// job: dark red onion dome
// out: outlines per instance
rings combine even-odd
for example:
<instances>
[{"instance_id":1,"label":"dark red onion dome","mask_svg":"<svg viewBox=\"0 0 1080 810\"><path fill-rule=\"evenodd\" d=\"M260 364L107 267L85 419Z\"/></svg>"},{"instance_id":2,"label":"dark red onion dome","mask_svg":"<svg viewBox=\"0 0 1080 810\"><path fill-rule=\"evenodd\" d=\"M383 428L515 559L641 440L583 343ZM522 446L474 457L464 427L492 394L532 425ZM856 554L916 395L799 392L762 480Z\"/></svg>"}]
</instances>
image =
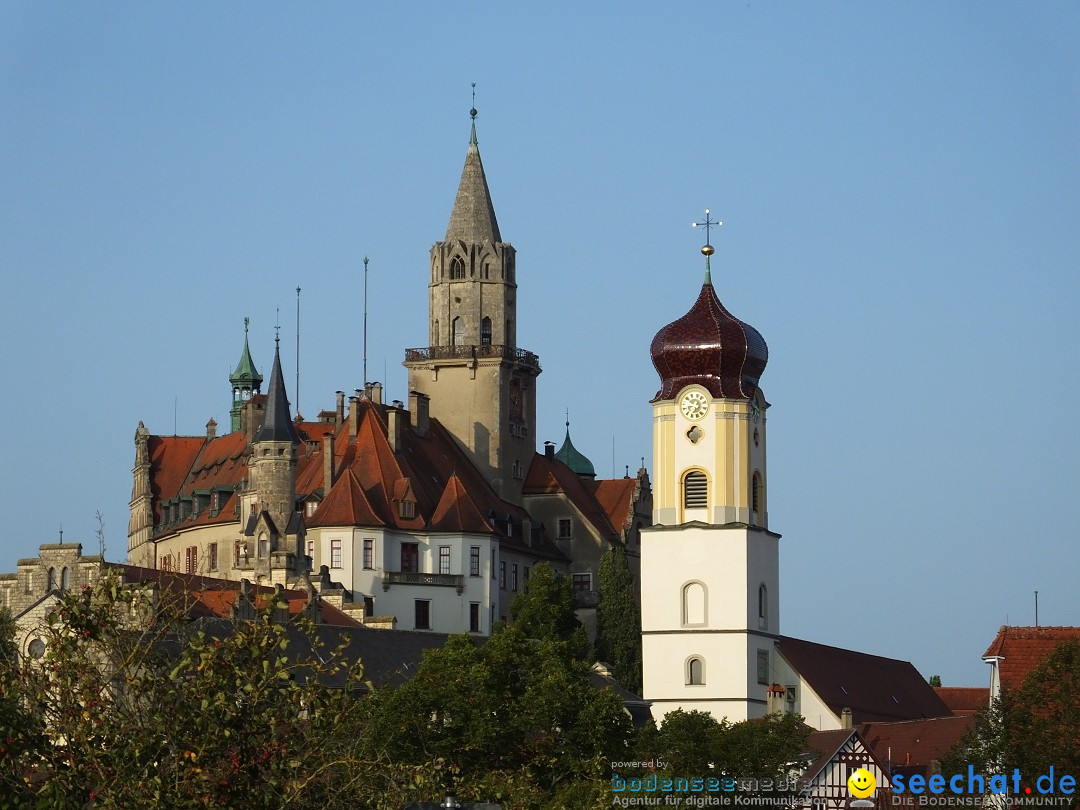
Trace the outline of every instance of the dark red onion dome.
<instances>
[{"instance_id":1,"label":"dark red onion dome","mask_svg":"<svg viewBox=\"0 0 1080 810\"><path fill-rule=\"evenodd\" d=\"M748 400L753 397L768 360L768 348L761 334L754 328L731 315L719 300L711 283L707 278L696 301L687 314L662 328L653 339L650 350L653 363L663 383L654 400L673 399L682 388L690 384L700 384L716 397Z\"/></svg>"}]
</instances>

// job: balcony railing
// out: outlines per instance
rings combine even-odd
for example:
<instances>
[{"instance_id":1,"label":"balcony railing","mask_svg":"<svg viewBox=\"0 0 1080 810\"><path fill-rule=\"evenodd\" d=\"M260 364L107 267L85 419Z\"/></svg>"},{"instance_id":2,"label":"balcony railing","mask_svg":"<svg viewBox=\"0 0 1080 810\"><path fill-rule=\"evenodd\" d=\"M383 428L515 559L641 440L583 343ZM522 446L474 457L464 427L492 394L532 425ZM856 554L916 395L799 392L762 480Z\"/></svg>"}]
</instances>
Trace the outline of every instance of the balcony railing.
<instances>
[{"instance_id":1,"label":"balcony railing","mask_svg":"<svg viewBox=\"0 0 1080 810\"><path fill-rule=\"evenodd\" d=\"M596 591L574 590L575 604L577 608L594 608L598 606L600 600L599 593Z\"/></svg>"},{"instance_id":2,"label":"balcony railing","mask_svg":"<svg viewBox=\"0 0 1080 810\"><path fill-rule=\"evenodd\" d=\"M384 571L382 575L382 583L384 591L388 590L391 585L413 585L432 586L455 587L459 595L463 592L464 584L464 575L409 572Z\"/></svg>"},{"instance_id":3,"label":"balcony railing","mask_svg":"<svg viewBox=\"0 0 1080 810\"><path fill-rule=\"evenodd\" d=\"M426 362L435 360L458 359L466 360L490 358L500 358L512 360L539 369L539 358L535 353L511 346L499 345L458 345L454 346L434 346L406 349L406 362Z\"/></svg>"}]
</instances>

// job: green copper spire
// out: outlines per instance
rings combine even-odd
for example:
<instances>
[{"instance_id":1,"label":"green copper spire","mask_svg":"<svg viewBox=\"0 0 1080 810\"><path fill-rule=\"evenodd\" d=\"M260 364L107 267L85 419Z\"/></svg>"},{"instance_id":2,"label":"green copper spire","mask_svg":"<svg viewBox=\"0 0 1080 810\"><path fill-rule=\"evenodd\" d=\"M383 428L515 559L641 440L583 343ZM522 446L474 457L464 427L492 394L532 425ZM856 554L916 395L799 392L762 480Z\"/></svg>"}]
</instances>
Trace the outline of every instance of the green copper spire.
<instances>
[{"instance_id":1,"label":"green copper spire","mask_svg":"<svg viewBox=\"0 0 1080 810\"><path fill-rule=\"evenodd\" d=\"M241 414L245 402L251 398L252 394L259 393L263 379L262 375L257 371L250 353L248 338L249 318L244 317L244 344L242 354L236 369L229 378L233 391L233 400L230 412L231 418L231 431L235 432L241 428Z\"/></svg>"},{"instance_id":2,"label":"green copper spire","mask_svg":"<svg viewBox=\"0 0 1080 810\"><path fill-rule=\"evenodd\" d=\"M566 434L562 446L554 453L554 457L564 463L578 476L595 480L596 475L594 466L588 458L574 447L569 434L569 422L567 418L566 427Z\"/></svg>"}]
</instances>

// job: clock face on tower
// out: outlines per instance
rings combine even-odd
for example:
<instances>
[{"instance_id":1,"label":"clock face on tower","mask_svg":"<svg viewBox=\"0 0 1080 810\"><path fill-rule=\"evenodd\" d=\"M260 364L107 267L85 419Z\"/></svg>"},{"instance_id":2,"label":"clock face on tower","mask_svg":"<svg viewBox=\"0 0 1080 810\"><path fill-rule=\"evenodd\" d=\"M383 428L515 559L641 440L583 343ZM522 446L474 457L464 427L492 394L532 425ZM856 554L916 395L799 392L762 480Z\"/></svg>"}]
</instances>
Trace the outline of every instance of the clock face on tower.
<instances>
[{"instance_id":1,"label":"clock face on tower","mask_svg":"<svg viewBox=\"0 0 1080 810\"><path fill-rule=\"evenodd\" d=\"M709 407L709 401L706 395L700 390L691 390L684 394L681 399L679 405L681 412L688 420L697 421L701 419L708 413Z\"/></svg>"}]
</instances>

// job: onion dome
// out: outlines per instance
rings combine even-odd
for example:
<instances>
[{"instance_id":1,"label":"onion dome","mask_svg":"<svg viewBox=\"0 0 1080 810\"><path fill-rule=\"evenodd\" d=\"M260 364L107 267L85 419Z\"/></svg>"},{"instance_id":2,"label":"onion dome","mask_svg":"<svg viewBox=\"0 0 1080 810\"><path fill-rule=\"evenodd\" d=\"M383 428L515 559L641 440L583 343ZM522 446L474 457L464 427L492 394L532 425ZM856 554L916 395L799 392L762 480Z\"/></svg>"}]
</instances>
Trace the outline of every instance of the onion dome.
<instances>
[{"instance_id":1,"label":"onion dome","mask_svg":"<svg viewBox=\"0 0 1080 810\"><path fill-rule=\"evenodd\" d=\"M662 328L653 339L650 350L653 363L661 379L661 387L654 400L673 399L682 388L690 384L700 384L716 398L750 400L754 395L768 359L767 346L759 331L730 314L717 297L707 268L705 282L695 303L684 316Z\"/></svg>"},{"instance_id":2,"label":"onion dome","mask_svg":"<svg viewBox=\"0 0 1080 810\"><path fill-rule=\"evenodd\" d=\"M596 477L595 468L591 461L574 446L571 440L569 432L569 422L566 422L566 435L562 446L554 453L554 457L563 463L579 476L591 479Z\"/></svg>"}]
</instances>

